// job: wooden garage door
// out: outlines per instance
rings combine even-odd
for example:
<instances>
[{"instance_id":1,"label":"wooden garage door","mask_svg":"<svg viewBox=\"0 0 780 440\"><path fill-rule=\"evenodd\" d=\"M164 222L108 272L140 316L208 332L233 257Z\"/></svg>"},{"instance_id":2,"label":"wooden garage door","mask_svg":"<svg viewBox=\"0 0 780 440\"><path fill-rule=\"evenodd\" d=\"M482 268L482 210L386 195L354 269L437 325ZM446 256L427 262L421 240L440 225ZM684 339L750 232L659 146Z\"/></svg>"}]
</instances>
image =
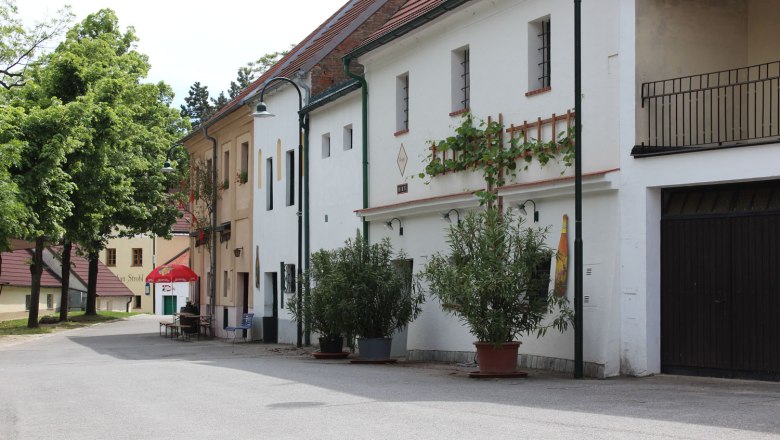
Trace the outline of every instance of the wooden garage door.
<instances>
[{"instance_id":1,"label":"wooden garage door","mask_svg":"<svg viewBox=\"0 0 780 440\"><path fill-rule=\"evenodd\" d=\"M780 380L780 182L771 182L664 190L661 229L661 331L662 371L672 373L699 374L729 377L747 377Z\"/></svg>"}]
</instances>

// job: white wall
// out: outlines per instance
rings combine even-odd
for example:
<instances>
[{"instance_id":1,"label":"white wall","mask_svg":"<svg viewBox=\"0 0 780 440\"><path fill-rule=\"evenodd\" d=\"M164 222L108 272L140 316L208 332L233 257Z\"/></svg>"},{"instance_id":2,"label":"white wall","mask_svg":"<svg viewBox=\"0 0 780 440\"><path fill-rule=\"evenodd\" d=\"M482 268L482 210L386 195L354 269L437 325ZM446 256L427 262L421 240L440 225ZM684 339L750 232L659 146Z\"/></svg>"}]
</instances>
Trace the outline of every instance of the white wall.
<instances>
[{"instance_id":1,"label":"white wall","mask_svg":"<svg viewBox=\"0 0 780 440\"><path fill-rule=\"evenodd\" d=\"M164 308L163 307L164 303L163 296L177 296L175 314L179 311L181 307L185 306L187 301L190 300L190 283L184 282L176 282L174 283L154 283L155 307L154 313L157 315L163 315Z\"/></svg>"},{"instance_id":2,"label":"white wall","mask_svg":"<svg viewBox=\"0 0 780 440\"><path fill-rule=\"evenodd\" d=\"M354 237L357 229L361 228L361 222L354 211L362 208L362 117L361 91L357 90L313 112L310 121L310 238L310 246L312 253L320 249L332 249L342 246L346 239ZM322 135L329 132L331 148L330 157L322 158ZM352 125L352 148L344 151L344 126Z\"/></svg>"},{"instance_id":3,"label":"white wall","mask_svg":"<svg viewBox=\"0 0 780 440\"><path fill-rule=\"evenodd\" d=\"M505 126L562 114L573 107L573 7L569 1L481 1L472 3L359 59L366 67L369 90L369 118L370 208L367 212L372 243L389 236L396 250L403 249L413 260L416 273L432 253L447 250L441 213L456 207L462 215L478 206L474 197L443 197L483 187L481 176L462 172L424 180L415 176L423 170L430 140L448 137L461 118L448 116L451 110L450 87L451 51L469 45L471 61L471 112L482 118L503 114ZM620 146L619 87L623 60L619 44L621 1L587 2L583 8L583 22L600 24L583 28L583 64L584 164L584 173L597 175L584 199L584 265L593 271L585 281L585 294L591 297L585 312L585 361L601 365L605 376L617 374L620 360L619 317L619 214L617 189ZM548 245L557 247L564 212L570 216L570 248L573 254L574 222L573 182L562 178L573 176L573 171L553 162L544 168L534 164L526 171L520 171L513 183L523 185L505 189L505 207L530 199L536 201L541 215L539 226L549 226ZM429 299L420 317L408 327L408 350L473 351L474 338L458 319L443 312L437 302ZM528 23L549 14L552 24L552 91L526 97L528 82ZM573 359L573 331L565 333L550 332L545 338L523 337L522 354ZM409 71L410 132L395 136L395 93L395 77ZM394 217L402 219L404 236L384 228L384 221ZM396 163L402 144L409 159L403 174ZM573 256L570 261L568 297L573 300ZM409 183L409 194L396 194L396 184Z\"/></svg>"},{"instance_id":4,"label":"white wall","mask_svg":"<svg viewBox=\"0 0 780 440\"><path fill-rule=\"evenodd\" d=\"M274 118L254 119L254 166L258 177L254 185L253 216L253 243L252 250L259 249L260 263L260 288L253 286L254 308L259 311L264 310L263 314L256 317L255 325L260 326L262 316L271 316L271 289L266 286L268 277L264 274L280 271L280 263L297 264L297 238L298 182L298 94L292 86L284 84L281 88L263 96L269 111L275 114ZM286 306L282 310L281 303L284 299L280 285L279 290L279 343L294 343L296 339L295 324L291 322ZM294 151L295 169L295 205L287 206L285 198L286 194L286 152ZM273 159L272 181L273 195L273 210L266 210L268 178L266 170L266 161L269 157ZM261 332L253 332L253 338L261 337ZM252 253L252 263L255 257Z\"/></svg>"}]
</instances>

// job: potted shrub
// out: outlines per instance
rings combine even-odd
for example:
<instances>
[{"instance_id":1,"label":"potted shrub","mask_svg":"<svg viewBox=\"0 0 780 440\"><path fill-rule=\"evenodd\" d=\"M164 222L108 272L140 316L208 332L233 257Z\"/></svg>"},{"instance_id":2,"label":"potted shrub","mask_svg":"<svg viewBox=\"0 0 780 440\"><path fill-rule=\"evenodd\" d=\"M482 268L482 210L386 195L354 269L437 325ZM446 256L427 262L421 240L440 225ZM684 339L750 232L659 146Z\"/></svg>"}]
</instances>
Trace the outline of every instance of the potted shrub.
<instances>
[{"instance_id":1,"label":"potted shrub","mask_svg":"<svg viewBox=\"0 0 780 440\"><path fill-rule=\"evenodd\" d=\"M393 332L405 327L418 316L425 296L412 285L412 272L403 253L394 256L389 239L385 239L378 243L368 245L358 230L356 238L347 240L344 246L334 251L337 256L334 260L333 272L343 280L349 296L347 335L358 335L359 356L363 360L376 361L389 359Z\"/></svg>"},{"instance_id":2,"label":"potted shrub","mask_svg":"<svg viewBox=\"0 0 780 440\"><path fill-rule=\"evenodd\" d=\"M457 316L466 324L477 339L475 343L481 373L490 375L515 374L519 342L515 339L522 334L544 335L549 328L565 330L573 317L565 298L548 293L550 263L553 253L544 243L546 229L522 228L522 222L510 212L504 214L494 207L483 210L469 213L460 224L451 226L448 233L449 255L438 253L431 256L417 280L427 282L429 291L440 300L443 308Z\"/></svg>"},{"instance_id":3,"label":"potted shrub","mask_svg":"<svg viewBox=\"0 0 780 440\"><path fill-rule=\"evenodd\" d=\"M337 251L321 250L311 255L311 268L304 276L303 287L305 291L302 303L299 308L297 297L291 297L287 303L294 320L306 323L310 330L319 334L320 353L331 354L342 354L345 334L351 349L353 338L349 332L348 325L349 296L347 291L350 287L344 274L336 270L340 266L339 255Z\"/></svg>"}]
</instances>

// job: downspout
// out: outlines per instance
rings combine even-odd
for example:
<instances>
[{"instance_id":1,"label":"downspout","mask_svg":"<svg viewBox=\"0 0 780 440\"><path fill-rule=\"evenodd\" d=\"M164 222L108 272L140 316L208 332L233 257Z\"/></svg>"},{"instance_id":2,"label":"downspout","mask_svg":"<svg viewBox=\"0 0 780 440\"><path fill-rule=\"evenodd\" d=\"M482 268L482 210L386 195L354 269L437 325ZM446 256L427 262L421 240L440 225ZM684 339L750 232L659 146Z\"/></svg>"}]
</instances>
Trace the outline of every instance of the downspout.
<instances>
[{"instance_id":1,"label":"downspout","mask_svg":"<svg viewBox=\"0 0 780 440\"><path fill-rule=\"evenodd\" d=\"M361 85L362 115L362 205L362 209L368 208L368 130L367 111L368 97L367 82L364 76L356 74L350 71L350 67L351 57L345 56L343 60L344 71L346 75L359 81ZM363 216L362 223L364 241L369 242L369 236L368 223Z\"/></svg>"},{"instance_id":2,"label":"downspout","mask_svg":"<svg viewBox=\"0 0 780 440\"><path fill-rule=\"evenodd\" d=\"M217 215L217 140L208 134L208 127L203 127L203 135L212 142L212 167L211 172L212 182L211 189L212 207L211 220L210 243L211 252L210 267L211 278L209 283L210 309L212 327L214 325L216 316L216 307L215 303L216 293L216 281L217 277L216 270L216 258L217 250L216 237Z\"/></svg>"}]
</instances>

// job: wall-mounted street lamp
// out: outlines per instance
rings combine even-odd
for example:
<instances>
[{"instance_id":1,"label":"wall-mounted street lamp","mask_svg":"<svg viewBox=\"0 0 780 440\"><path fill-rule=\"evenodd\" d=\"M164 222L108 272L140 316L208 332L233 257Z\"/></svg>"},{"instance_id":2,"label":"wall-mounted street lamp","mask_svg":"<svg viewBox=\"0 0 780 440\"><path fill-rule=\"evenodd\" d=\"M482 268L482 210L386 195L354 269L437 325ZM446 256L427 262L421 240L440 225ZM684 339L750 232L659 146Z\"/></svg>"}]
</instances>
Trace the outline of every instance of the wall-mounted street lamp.
<instances>
[{"instance_id":1,"label":"wall-mounted street lamp","mask_svg":"<svg viewBox=\"0 0 780 440\"><path fill-rule=\"evenodd\" d=\"M398 223L399 235L403 237L403 227L400 219L398 218L393 218L391 219L386 221L385 224L385 228L391 231L394 230L392 222L397 221Z\"/></svg>"},{"instance_id":2,"label":"wall-mounted street lamp","mask_svg":"<svg viewBox=\"0 0 780 440\"><path fill-rule=\"evenodd\" d=\"M302 133L304 126L304 116L301 112L303 105L303 96L300 88L294 81L289 78L280 76L269 79L263 86L259 95L259 102L252 116L259 119L264 118L274 117L275 115L267 110L267 106L264 102L264 94L266 89L270 84L280 81L286 82L292 85L298 94L298 132L296 136L298 140L298 160L299 164L298 175L298 210L296 213L298 220L298 232L297 243L298 247L297 258L297 280L303 280L302 271L302 267L303 251L302 247L303 241L303 186L303 162L308 160L303 157L303 151L301 143ZM297 347L303 347L303 325L302 320L297 320ZM305 290L300 288L296 290L297 292L297 303L299 306L303 304L302 291Z\"/></svg>"},{"instance_id":3,"label":"wall-mounted street lamp","mask_svg":"<svg viewBox=\"0 0 780 440\"><path fill-rule=\"evenodd\" d=\"M239 248L235 248L233 252L234 252L234 256L238 258L241 254L243 249L243 247L237 247Z\"/></svg>"},{"instance_id":4,"label":"wall-mounted street lamp","mask_svg":"<svg viewBox=\"0 0 780 440\"><path fill-rule=\"evenodd\" d=\"M460 220L459 211L456 209L451 209L445 213L441 213L441 220L451 224L452 222L451 213L455 213L456 217L456 224L460 226Z\"/></svg>"},{"instance_id":5,"label":"wall-mounted street lamp","mask_svg":"<svg viewBox=\"0 0 780 440\"><path fill-rule=\"evenodd\" d=\"M535 202L532 200L526 200L525 202L521 203L518 207L519 212L523 215L527 215L526 205L529 203L533 204L533 222L535 223L539 221L539 211L537 211Z\"/></svg>"}]
</instances>

